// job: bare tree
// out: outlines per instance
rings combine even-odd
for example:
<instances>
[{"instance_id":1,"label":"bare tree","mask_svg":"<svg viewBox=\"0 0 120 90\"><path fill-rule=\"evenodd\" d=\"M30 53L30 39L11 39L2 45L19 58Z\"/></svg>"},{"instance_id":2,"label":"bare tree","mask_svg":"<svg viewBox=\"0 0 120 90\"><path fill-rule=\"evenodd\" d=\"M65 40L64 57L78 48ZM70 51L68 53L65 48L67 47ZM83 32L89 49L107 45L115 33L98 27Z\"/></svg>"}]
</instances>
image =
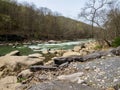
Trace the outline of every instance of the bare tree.
<instances>
[{"instance_id":1,"label":"bare tree","mask_svg":"<svg viewBox=\"0 0 120 90\"><path fill-rule=\"evenodd\" d=\"M103 21L104 19L105 21L105 15L104 16L101 14L105 14L106 10L107 5L111 3L113 1L107 0L88 0L90 1L86 3L84 8L82 8L82 10L80 14L78 15L79 17L85 19L83 20L87 20L87 22L91 23L92 27L92 31L91 32L93 36L94 26L102 27Z\"/></svg>"},{"instance_id":2,"label":"bare tree","mask_svg":"<svg viewBox=\"0 0 120 90\"><path fill-rule=\"evenodd\" d=\"M88 0L90 1L86 3L84 8L82 8L82 10L80 14L79 13L79 17L81 17L91 23L92 28L91 32L92 36L98 40L98 39L102 39L101 40L106 42L108 45L108 46L112 46L111 45L107 39L107 37L106 39L108 33L107 32L105 26L104 28L104 24L107 20L108 13L110 9L111 8L107 7L111 5L115 3L114 2L118 1L116 0ZM94 30L95 27L98 27L99 30ZM100 34L101 32L101 36Z\"/></svg>"}]
</instances>

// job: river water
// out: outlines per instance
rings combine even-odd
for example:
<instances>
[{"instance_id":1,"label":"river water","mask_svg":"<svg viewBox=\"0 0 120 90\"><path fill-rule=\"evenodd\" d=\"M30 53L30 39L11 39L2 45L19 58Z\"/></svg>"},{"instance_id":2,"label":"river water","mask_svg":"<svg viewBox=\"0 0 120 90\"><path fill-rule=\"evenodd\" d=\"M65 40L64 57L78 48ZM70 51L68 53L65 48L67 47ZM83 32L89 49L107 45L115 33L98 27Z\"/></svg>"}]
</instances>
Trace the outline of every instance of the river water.
<instances>
[{"instance_id":1,"label":"river water","mask_svg":"<svg viewBox=\"0 0 120 90\"><path fill-rule=\"evenodd\" d=\"M91 41L91 39L87 40L89 39L81 39L83 40L75 41L70 41L58 43L45 43L34 45L29 45L28 48L32 49L34 51L39 51L50 50L48 49L53 50L58 50L62 49L67 50L68 49L72 49L74 46L79 45L83 43L86 43Z\"/></svg>"}]
</instances>

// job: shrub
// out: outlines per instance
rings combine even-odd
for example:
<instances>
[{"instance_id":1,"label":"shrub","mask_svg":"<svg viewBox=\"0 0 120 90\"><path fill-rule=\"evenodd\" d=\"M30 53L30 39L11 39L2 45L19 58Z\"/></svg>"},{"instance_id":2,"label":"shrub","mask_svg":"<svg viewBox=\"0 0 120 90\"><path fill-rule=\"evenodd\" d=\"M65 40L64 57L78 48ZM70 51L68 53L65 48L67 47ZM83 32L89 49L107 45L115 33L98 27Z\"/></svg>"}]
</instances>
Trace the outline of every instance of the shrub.
<instances>
[{"instance_id":1,"label":"shrub","mask_svg":"<svg viewBox=\"0 0 120 90\"><path fill-rule=\"evenodd\" d=\"M112 45L113 47L117 47L120 46L120 37L117 37L113 40Z\"/></svg>"},{"instance_id":2,"label":"shrub","mask_svg":"<svg viewBox=\"0 0 120 90\"><path fill-rule=\"evenodd\" d=\"M102 45L96 45L94 49L96 50L101 49L102 49Z\"/></svg>"}]
</instances>

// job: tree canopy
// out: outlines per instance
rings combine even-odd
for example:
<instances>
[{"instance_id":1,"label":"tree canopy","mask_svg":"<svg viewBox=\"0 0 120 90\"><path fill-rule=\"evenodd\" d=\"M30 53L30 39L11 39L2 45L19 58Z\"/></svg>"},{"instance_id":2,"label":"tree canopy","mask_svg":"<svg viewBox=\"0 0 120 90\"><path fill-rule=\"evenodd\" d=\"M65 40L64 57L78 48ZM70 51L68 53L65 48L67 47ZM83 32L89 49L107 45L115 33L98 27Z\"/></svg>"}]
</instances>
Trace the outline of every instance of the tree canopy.
<instances>
[{"instance_id":1,"label":"tree canopy","mask_svg":"<svg viewBox=\"0 0 120 90\"><path fill-rule=\"evenodd\" d=\"M69 18L64 17L60 14L56 12L52 12L50 9L41 7L42 8L36 8L35 5L31 4L30 5L26 3L22 4L17 3L16 1L10 0L0 0L0 34L1 36L6 35L6 39L8 35L15 35L20 36L26 39L27 40L37 39L38 40L59 39L72 39L85 38L89 38L90 36L89 31L88 33L89 27L90 26L86 24L78 21L73 20Z\"/></svg>"}]
</instances>

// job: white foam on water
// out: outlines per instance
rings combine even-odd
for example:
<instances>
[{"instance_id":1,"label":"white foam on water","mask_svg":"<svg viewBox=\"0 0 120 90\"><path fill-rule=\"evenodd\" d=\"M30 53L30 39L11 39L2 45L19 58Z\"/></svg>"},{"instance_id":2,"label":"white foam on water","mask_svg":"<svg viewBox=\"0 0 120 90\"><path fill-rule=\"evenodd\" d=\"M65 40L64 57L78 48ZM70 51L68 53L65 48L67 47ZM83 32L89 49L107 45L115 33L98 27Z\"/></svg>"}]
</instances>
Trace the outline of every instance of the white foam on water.
<instances>
[{"instance_id":1,"label":"white foam on water","mask_svg":"<svg viewBox=\"0 0 120 90\"><path fill-rule=\"evenodd\" d=\"M65 49L66 48L71 49L72 46L79 45L83 43L89 42L91 40L82 40L80 41L73 41L61 43L55 43L49 44L47 43L46 45L46 43L34 45L30 45L27 47L33 50L33 51L38 50L45 51L43 50L53 49L57 50L55 49Z\"/></svg>"}]
</instances>

